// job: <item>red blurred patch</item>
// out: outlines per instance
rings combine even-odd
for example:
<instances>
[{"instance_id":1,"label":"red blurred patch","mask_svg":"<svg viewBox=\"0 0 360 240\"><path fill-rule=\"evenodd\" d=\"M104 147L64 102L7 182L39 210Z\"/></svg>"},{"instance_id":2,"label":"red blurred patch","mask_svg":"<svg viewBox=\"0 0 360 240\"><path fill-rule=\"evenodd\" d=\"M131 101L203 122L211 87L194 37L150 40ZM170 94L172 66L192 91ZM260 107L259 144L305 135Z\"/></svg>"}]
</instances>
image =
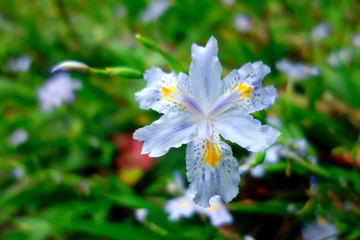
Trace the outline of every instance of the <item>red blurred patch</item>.
<instances>
[{"instance_id":1,"label":"red blurred patch","mask_svg":"<svg viewBox=\"0 0 360 240\"><path fill-rule=\"evenodd\" d=\"M353 164L359 169L360 169L360 146L359 146L356 151L355 163L352 163L352 160L350 151L346 150L342 151L338 150L334 150L332 153L332 159L336 162L346 166L352 166Z\"/></svg>"},{"instance_id":2,"label":"red blurred patch","mask_svg":"<svg viewBox=\"0 0 360 240\"><path fill-rule=\"evenodd\" d=\"M139 168L145 170L150 170L153 166L156 158L151 158L146 155L141 154L143 143L133 139L132 134L115 134L113 140L117 148L117 152L115 158L116 165L121 168L127 169L132 168Z\"/></svg>"}]
</instances>

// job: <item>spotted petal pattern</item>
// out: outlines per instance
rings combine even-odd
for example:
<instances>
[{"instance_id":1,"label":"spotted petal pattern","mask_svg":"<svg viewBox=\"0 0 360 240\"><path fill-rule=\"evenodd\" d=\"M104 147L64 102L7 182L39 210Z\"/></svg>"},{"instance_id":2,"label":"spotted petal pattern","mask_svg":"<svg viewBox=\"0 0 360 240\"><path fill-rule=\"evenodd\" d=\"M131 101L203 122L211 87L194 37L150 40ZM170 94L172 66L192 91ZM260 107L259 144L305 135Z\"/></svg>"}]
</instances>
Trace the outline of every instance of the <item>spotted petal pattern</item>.
<instances>
[{"instance_id":1,"label":"spotted petal pattern","mask_svg":"<svg viewBox=\"0 0 360 240\"><path fill-rule=\"evenodd\" d=\"M232 153L230 146L218 138L211 144L217 147L207 148L207 143L203 140L198 138L188 144L186 155L186 162L187 176L190 183L190 192L195 194L194 202L195 202L202 207L209 207L209 200L215 195L220 195L225 202L227 203L233 199L238 193L238 185L240 181L240 177L238 173L238 164ZM209 158L207 154L212 155Z\"/></svg>"}]
</instances>

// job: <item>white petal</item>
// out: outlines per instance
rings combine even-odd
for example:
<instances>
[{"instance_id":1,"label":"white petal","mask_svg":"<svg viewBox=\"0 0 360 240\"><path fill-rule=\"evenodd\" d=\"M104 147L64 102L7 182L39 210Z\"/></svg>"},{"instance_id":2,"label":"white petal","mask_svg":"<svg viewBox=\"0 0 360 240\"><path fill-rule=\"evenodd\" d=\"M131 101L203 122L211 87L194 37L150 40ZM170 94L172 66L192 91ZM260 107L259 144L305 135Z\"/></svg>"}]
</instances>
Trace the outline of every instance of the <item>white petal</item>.
<instances>
[{"instance_id":1,"label":"white petal","mask_svg":"<svg viewBox=\"0 0 360 240\"><path fill-rule=\"evenodd\" d=\"M283 145L274 145L267 149L266 154L264 159L264 163L267 163L274 164L278 163L281 157L281 153L284 147Z\"/></svg>"},{"instance_id":2,"label":"white petal","mask_svg":"<svg viewBox=\"0 0 360 240\"><path fill-rule=\"evenodd\" d=\"M190 218L196 211L196 206L193 201L192 198L193 196L187 192L183 196L172 199L166 202L164 206L164 211L169 214L168 219L173 222L175 222L181 219L181 217L188 218Z\"/></svg>"},{"instance_id":3,"label":"white petal","mask_svg":"<svg viewBox=\"0 0 360 240\"><path fill-rule=\"evenodd\" d=\"M188 76L182 73L178 75L174 72L168 73L164 73L160 68L154 67L147 70L144 74L144 78L147 82L147 86L142 90L135 94L135 99L139 104L141 109L152 109L161 113L166 113L170 112L179 111L191 112L196 115L201 115L202 110L194 99L189 95L188 84Z\"/></svg>"},{"instance_id":4,"label":"white petal","mask_svg":"<svg viewBox=\"0 0 360 240\"><path fill-rule=\"evenodd\" d=\"M214 103L218 96L222 88L222 84L221 77L222 68L217 55L218 51L218 47L217 40L212 36L207 43L205 47L203 47L193 44L191 49L192 53L192 61L189 72L192 95L196 97L200 105L204 107L205 110Z\"/></svg>"},{"instance_id":5,"label":"white petal","mask_svg":"<svg viewBox=\"0 0 360 240\"><path fill-rule=\"evenodd\" d=\"M250 172L251 176L255 177L256 178L262 178L264 177L266 172L264 164L260 164L250 169Z\"/></svg>"},{"instance_id":6,"label":"white petal","mask_svg":"<svg viewBox=\"0 0 360 240\"><path fill-rule=\"evenodd\" d=\"M262 86L262 80L270 71L269 67L261 62L257 62L246 64L238 70L233 70L229 75L224 78L224 84L223 95L219 98L210 111L209 115L215 116L229 109L241 109L245 113L250 113L268 108L273 105L277 94L275 87L271 85L264 88Z\"/></svg>"},{"instance_id":7,"label":"white petal","mask_svg":"<svg viewBox=\"0 0 360 240\"><path fill-rule=\"evenodd\" d=\"M140 208L140 209L135 210L134 214L135 216L135 218L138 222L143 223L147 217L149 213L149 211L148 210L144 208Z\"/></svg>"},{"instance_id":8,"label":"white petal","mask_svg":"<svg viewBox=\"0 0 360 240\"><path fill-rule=\"evenodd\" d=\"M218 135L213 137L213 142L197 138L188 144L186 155L186 162L187 176L190 183L190 187L189 191L195 195L194 202L202 207L209 207L209 199L215 195L220 195L223 200L227 203L233 199L238 193L238 185L240 181L240 177L238 171L238 164L235 158L233 157L231 149L225 142L221 142Z\"/></svg>"},{"instance_id":9,"label":"white petal","mask_svg":"<svg viewBox=\"0 0 360 240\"><path fill-rule=\"evenodd\" d=\"M214 227L220 227L226 225L232 224L233 222L233 217L225 206L225 205L222 201L220 196L215 196L210 199L210 208L203 208L199 207L200 211L201 212L208 217L211 223Z\"/></svg>"},{"instance_id":10,"label":"white petal","mask_svg":"<svg viewBox=\"0 0 360 240\"><path fill-rule=\"evenodd\" d=\"M280 134L279 131L267 125L261 125L261 122L255 119L250 115L245 115L239 111L229 111L217 117L213 122L217 131L226 139L236 143L241 146L245 148L249 151L255 152L263 150L268 147L276 141Z\"/></svg>"},{"instance_id":11,"label":"white petal","mask_svg":"<svg viewBox=\"0 0 360 240\"><path fill-rule=\"evenodd\" d=\"M197 130L199 123L198 119L189 114L180 112L175 112L163 116L158 120L149 125L135 131L134 136L133 134L134 139L141 141L145 141L142 150L142 154L150 153L149 154L150 157L158 157L163 155L167 153L169 149L173 147L176 148L193 140L197 135Z\"/></svg>"}]
</instances>

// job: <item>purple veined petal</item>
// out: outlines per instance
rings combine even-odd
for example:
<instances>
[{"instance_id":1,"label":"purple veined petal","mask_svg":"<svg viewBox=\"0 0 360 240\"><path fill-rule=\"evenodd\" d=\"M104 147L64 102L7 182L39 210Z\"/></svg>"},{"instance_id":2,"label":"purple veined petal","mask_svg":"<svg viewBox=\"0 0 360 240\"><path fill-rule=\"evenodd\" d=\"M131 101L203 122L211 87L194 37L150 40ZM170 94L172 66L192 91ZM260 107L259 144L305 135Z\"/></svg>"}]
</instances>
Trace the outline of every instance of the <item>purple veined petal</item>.
<instances>
[{"instance_id":1,"label":"purple veined petal","mask_svg":"<svg viewBox=\"0 0 360 240\"><path fill-rule=\"evenodd\" d=\"M275 142L280 135L279 131L267 125L261 125L260 121L256 120L250 115L244 115L241 111L235 110L234 111L230 111L218 116L213 121L215 128L224 138L241 146L245 148L249 151L255 152L264 150Z\"/></svg>"},{"instance_id":2,"label":"purple veined petal","mask_svg":"<svg viewBox=\"0 0 360 240\"><path fill-rule=\"evenodd\" d=\"M262 81L266 74L270 73L270 68L261 62L256 62L246 64L238 70L234 70L224 78L224 83L223 94L218 99L211 109L209 115L213 118L222 113L231 109L239 109L243 111L243 113L250 113L268 108L268 107L272 106L277 96L276 90L274 86L270 86L262 87Z\"/></svg>"},{"instance_id":3,"label":"purple veined petal","mask_svg":"<svg viewBox=\"0 0 360 240\"><path fill-rule=\"evenodd\" d=\"M189 83L188 77L185 73L176 74L175 72L165 73L159 68L154 67L144 72L144 78L147 82L147 86L142 90L135 94L135 99L139 104L141 109L152 109L161 113L178 112L176 111L189 112L200 117L204 114L202 110L194 98L189 95Z\"/></svg>"},{"instance_id":4,"label":"purple veined petal","mask_svg":"<svg viewBox=\"0 0 360 240\"><path fill-rule=\"evenodd\" d=\"M209 141L197 138L188 144L186 154L186 162L187 176L190 183L189 191L195 195L194 202L202 207L210 207L209 201L213 196L218 195L227 203L237 196L239 190L238 187L240 180L238 169L238 164L235 158L233 157L231 149L225 142L221 142L219 136L213 136L214 143Z\"/></svg>"},{"instance_id":5,"label":"purple veined petal","mask_svg":"<svg viewBox=\"0 0 360 240\"><path fill-rule=\"evenodd\" d=\"M221 65L217 56L218 52L218 47L217 40L212 36L207 43L205 47L203 47L193 44L191 49L192 55L192 64L191 62L189 73L191 94L196 97L200 106L206 111L208 110L211 105L215 102L219 95L222 88L221 74L222 70Z\"/></svg>"},{"instance_id":6,"label":"purple veined petal","mask_svg":"<svg viewBox=\"0 0 360 240\"><path fill-rule=\"evenodd\" d=\"M211 121L207 119L203 119L200 123L198 130L198 137L201 139L205 140L205 139L212 142L213 141L212 139L213 127Z\"/></svg>"},{"instance_id":7,"label":"purple veined petal","mask_svg":"<svg viewBox=\"0 0 360 240\"><path fill-rule=\"evenodd\" d=\"M133 138L140 141L143 141L144 143L142 150L142 154L146 154L148 153L150 157L158 157L163 155L167 153L169 149L173 147L176 148L193 140L197 135L197 129L199 124L199 120L190 114L182 112L174 112L163 116L158 120L149 125L135 131Z\"/></svg>"}]
</instances>

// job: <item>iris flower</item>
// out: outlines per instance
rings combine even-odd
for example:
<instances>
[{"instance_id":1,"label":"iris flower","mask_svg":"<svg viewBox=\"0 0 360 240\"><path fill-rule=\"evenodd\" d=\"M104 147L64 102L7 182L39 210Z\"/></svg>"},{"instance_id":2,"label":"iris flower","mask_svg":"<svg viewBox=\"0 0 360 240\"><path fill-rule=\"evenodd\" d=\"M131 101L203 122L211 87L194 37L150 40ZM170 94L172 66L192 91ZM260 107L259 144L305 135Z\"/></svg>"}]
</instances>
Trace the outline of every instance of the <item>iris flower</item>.
<instances>
[{"instance_id":1,"label":"iris flower","mask_svg":"<svg viewBox=\"0 0 360 240\"><path fill-rule=\"evenodd\" d=\"M152 109L164 114L161 118L150 125L137 130L134 134L134 138L144 142L142 154L147 154L151 157L159 157L167 153L171 147L177 148L184 144L188 144L186 152L186 162L187 176L190 183L189 192L195 195L194 202L203 207L210 207L209 200L215 195L219 195L227 203L237 195L240 178L238 171L238 163L233 156L230 146L221 140L220 136L245 148L250 151L261 151L274 143L280 134L278 130L266 125L261 125L260 121L254 119L250 113L268 108L274 103L277 94L274 86L262 87L262 81L265 75L270 72L270 68L261 62L248 63L239 69L234 70L221 81L222 67L217 56L218 50L217 40L212 36L204 47L193 44L191 49L192 53L192 61L189 72L189 76L181 72L177 75L175 72L167 73L156 67L147 70L143 75L148 84L143 90L135 94L135 98L141 109Z\"/></svg>"}]
</instances>

